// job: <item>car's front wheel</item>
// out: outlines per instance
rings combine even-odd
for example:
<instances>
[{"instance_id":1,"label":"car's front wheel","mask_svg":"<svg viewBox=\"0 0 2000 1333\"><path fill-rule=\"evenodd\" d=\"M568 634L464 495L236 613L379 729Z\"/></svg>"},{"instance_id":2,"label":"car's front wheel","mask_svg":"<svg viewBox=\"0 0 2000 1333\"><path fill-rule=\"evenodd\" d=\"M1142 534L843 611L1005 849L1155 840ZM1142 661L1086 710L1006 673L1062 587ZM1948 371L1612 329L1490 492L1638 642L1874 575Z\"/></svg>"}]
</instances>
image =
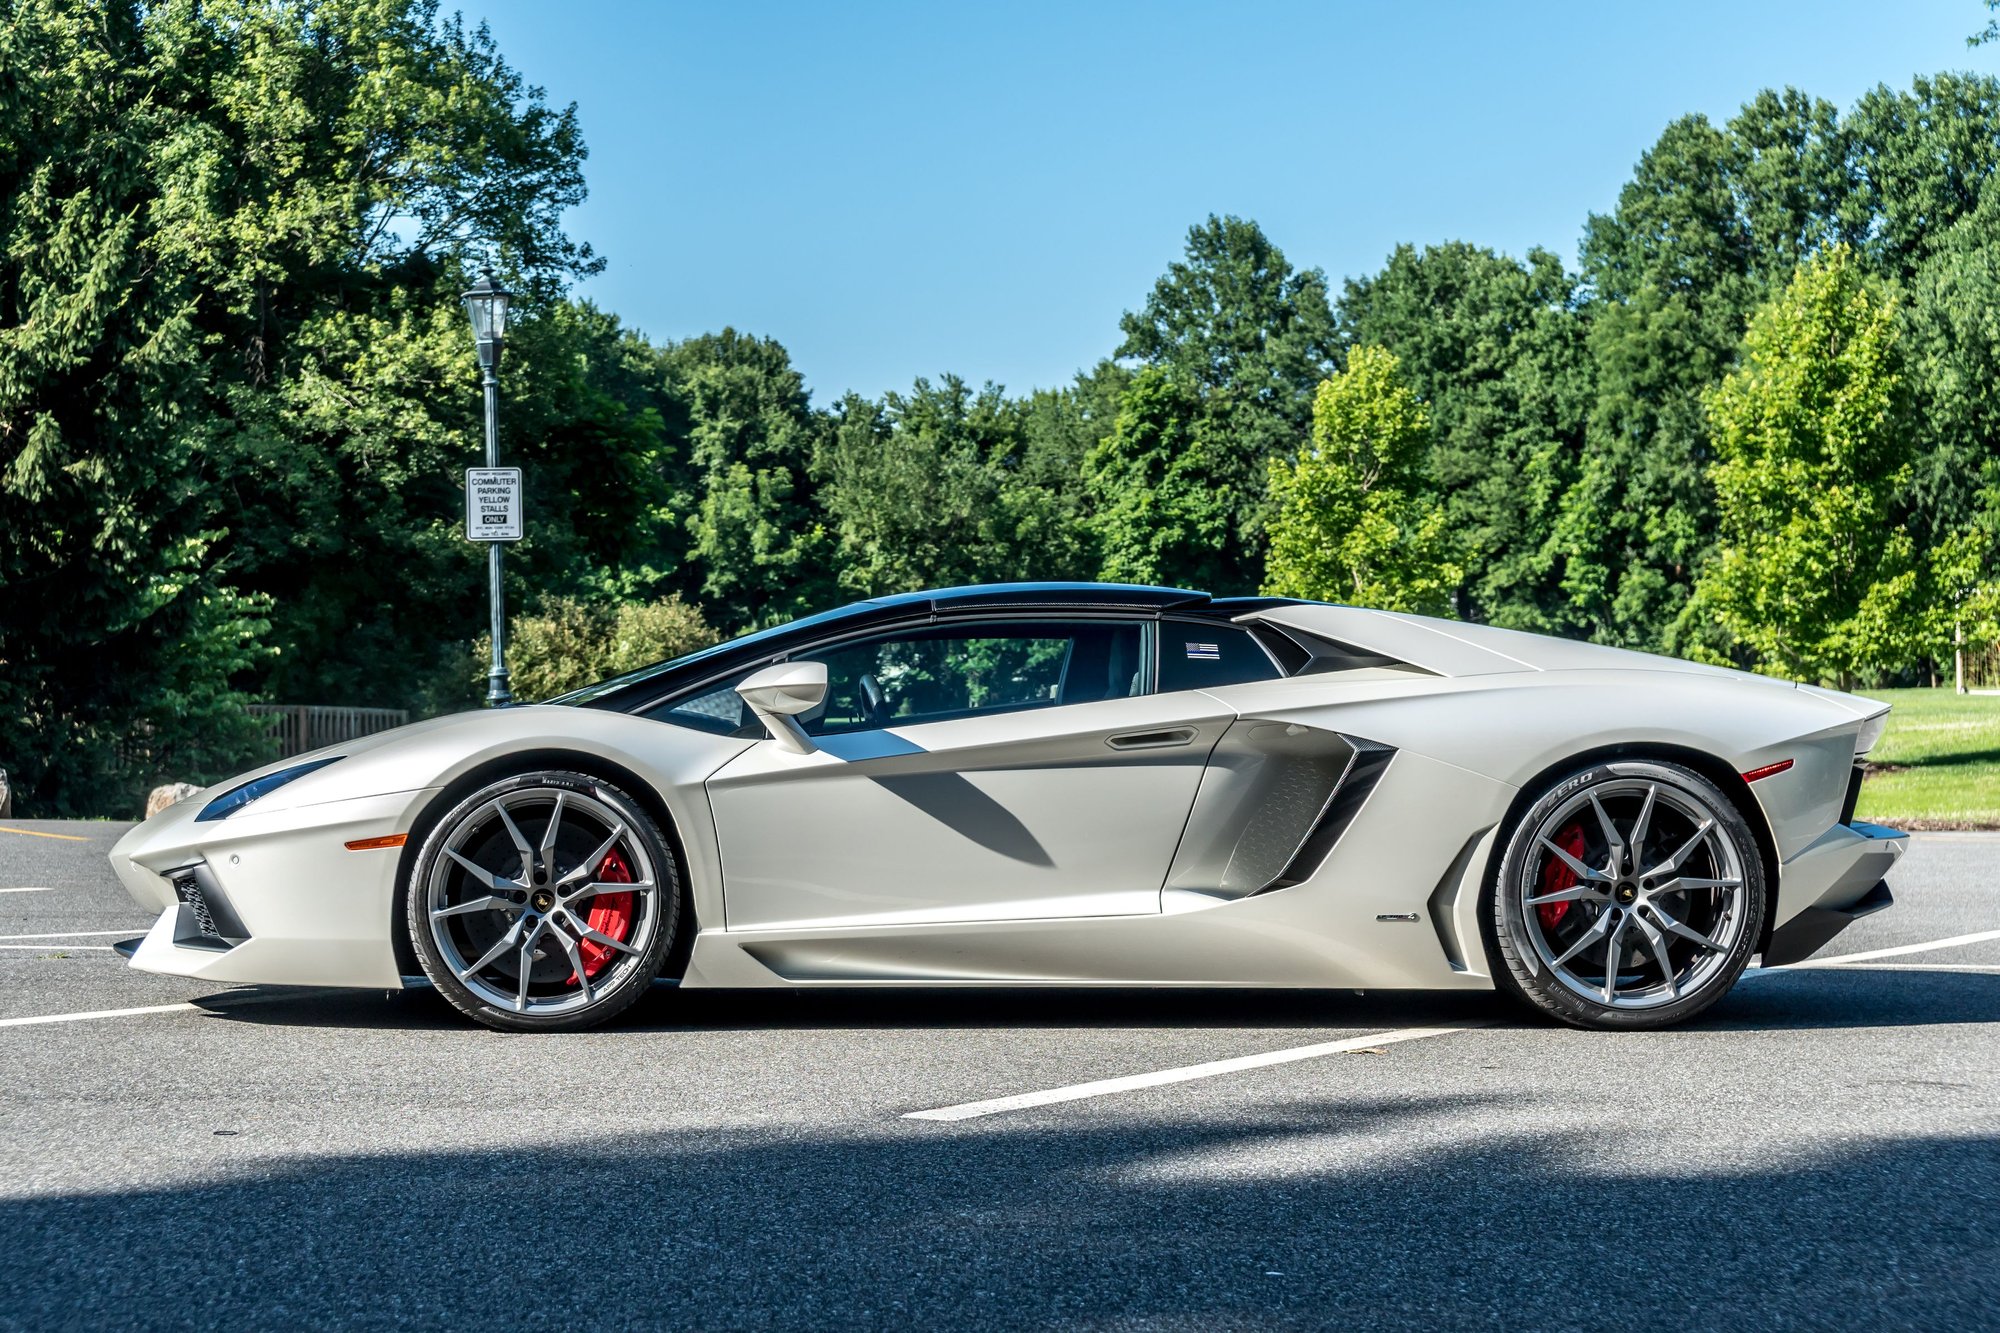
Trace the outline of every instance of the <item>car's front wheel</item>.
<instances>
[{"instance_id":1,"label":"car's front wheel","mask_svg":"<svg viewBox=\"0 0 2000 1333\"><path fill-rule=\"evenodd\" d=\"M496 1029L551 1031L590 1027L624 1010L647 990L672 945L681 890L675 858L655 821L625 793L598 779L574 772L540 771L497 780L461 801L432 829L415 863L407 899L410 936L422 968L443 996L467 1016Z\"/></svg>"},{"instance_id":2,"label":"car's front wheel","mask_svg":"<svg viewBox=\"0 0 2000 1333\"><path fill-rule=\"evenodd\" d=\"M1655 1028L1682 1021L1714 1004L1735 984L1757 946L1766 907L1763 865L1752 831L1734 804L1708 779L1676 763L1633 761L1594 765L1551 783L1515 825L1486 905L1500 984L1548 1016L1575 1026L1608 1029Z\"/></svg>"}]
</instances>

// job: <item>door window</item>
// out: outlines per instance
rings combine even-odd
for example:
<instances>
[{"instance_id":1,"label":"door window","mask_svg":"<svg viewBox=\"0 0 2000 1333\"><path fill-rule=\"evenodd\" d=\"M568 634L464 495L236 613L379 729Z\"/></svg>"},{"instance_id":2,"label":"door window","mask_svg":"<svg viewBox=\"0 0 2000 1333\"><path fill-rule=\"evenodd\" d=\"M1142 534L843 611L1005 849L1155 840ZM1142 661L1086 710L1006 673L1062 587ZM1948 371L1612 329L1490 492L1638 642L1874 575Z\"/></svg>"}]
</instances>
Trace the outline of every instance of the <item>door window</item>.
<instances>
[{"instance_id":1,"label":"door window","mask_svg":"<svg viewBox=\"0 0 2000 1333\"><path fill-rule=\"evenodd\" d=\"M1001 622L940 626L894 633L797 656L794 660L823 661L828 669L828 699L820 713L801 721L810 734L828 735L1126 697L1146 691L1142 628L1140 624L1107 622Z\"/></svg>"}]
</instances>

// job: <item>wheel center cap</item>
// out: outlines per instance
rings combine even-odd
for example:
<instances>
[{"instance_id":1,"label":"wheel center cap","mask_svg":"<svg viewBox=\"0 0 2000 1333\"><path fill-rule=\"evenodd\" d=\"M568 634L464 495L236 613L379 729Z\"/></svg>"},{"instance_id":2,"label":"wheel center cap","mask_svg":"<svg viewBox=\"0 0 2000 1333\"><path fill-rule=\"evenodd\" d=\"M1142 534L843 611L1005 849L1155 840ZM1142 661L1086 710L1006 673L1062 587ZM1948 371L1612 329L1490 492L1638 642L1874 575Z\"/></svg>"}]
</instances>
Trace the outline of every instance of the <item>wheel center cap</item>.
<instances>
[{"instance_id":1,"label":"wheel center cap","mask_svg":"<svg viewBox=\"0 0 2000 1333\"><path fill-rule=\"evenodd\" d=\"M1628 906L1635 902L1638 895L1638 890L1635 884L1629 881L1622 881L1616 885L1613 891L1613 897L1619 904Z\"/></svg>"},{"instance_id":2,"label":"wheel center cap","mask_svg":"<svg viewBox=\"0 0 2000 1333\"><path fill-rule=\"evenodd\" d=\"M530 900L535 909L539 912L548 912L553 906L555 901L554 895L544 888L534 893Z\"/></svg>"}]
</instances>

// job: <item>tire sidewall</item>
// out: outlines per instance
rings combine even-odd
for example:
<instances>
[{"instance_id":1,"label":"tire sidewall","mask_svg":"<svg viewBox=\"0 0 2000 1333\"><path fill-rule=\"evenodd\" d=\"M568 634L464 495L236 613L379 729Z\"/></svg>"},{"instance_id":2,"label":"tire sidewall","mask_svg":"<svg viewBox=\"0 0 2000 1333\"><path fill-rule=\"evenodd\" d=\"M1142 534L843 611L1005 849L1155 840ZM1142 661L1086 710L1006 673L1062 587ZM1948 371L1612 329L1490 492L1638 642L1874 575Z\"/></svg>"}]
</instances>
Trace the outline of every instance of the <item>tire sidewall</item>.
<instances>
[{"instance_id":1,"label":"tire sidewall","mask_svg":"<svg viewBox=\"0 0 2000 1333\"><path fill-rule=\"evenodd\" d=\"M1709 779L1681 765L1664 760L1625 760L1581 766L1550 781L1510 828L1500 866L1486 888L1482 922L1486 930L1496 984L1541 1014L1574 1027L1619 1030L1659 1028L1682 1022L1714 1005L1734 986L1758 948L1768 904L1764 865L1755 834L1735 802ZM1717 813L1719 825L1734 844L1746 886L1746 921L1722 968L1704 984L1675 1002L1646 1009L1620 1009L1594 1002L1566 987L1535 955L1526 935L1523 906L1513 889L1534 862L1533 833L1555 808L1582 790L1611 780L1635 778L1672 785L1698 797Z\"/></svg>"},{"instance_id":2,"label":"tire sidewall","mask_svg":"<svg viewBox=\"0 0 2000 1333\"><path fill-rule=\"evenodd\" d=\"M406 898L406 925L414 952L426 976L453 1007L486 1026L513 1031L566 1031L599 1025L626 1009L648 990L673 947L682 913L678 863L656 821L624 791L592 776L568 770L540 770L513 775L487 783L454 805L431 829L412 868ZM450 836L466 816L496 798L525 789L567 790L598 800L615 811L643 846L656 871L658 924L644 958L612 987L600 991L591 1004L558 1015L525 1014L490 1004L462 984L445 963L432 936L428 913L428 882Z\"/></svg>"}]
</instances>

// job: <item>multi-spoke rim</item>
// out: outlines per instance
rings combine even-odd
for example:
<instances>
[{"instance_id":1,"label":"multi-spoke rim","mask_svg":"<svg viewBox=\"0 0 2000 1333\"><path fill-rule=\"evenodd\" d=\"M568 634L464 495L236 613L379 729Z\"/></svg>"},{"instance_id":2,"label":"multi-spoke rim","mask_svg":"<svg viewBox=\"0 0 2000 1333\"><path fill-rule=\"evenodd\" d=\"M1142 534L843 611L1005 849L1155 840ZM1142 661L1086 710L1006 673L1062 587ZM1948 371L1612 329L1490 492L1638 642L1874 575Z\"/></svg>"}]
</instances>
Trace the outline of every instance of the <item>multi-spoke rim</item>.
<instances>
[{"instance_id":1,"label":"multi-spoke rim","mask_svg":"<svg viewBox=\"0 0 2000 1333\"><path fill-rule=\"evenodd\" d=\"M1726 968L1747 924L1748 894L1741 855L1718 814L1703 798L1665 781L1634 777L1601 782L1574 794L1539 822L1516 892L1522 927L1540 963L1574 993L1609 1007L1640 1010L1670 1004L1700 989Z\"/></svg>"},{"instance_id":2,"label":"multi-spoke rim","mask_svg":"<svg viewBox=\"0 0 2000 1333\"><path fill-rule=\"evenodd\" d=\"M643 963L662 918L657 867L642 841L619 812L589 794L558 787L536 787L507 792L480 803L453 826L428 874L425 905L432 938L444 964L461 984L486 1003L521 1014L560 1014L587 1006Z\"/></svg>"}]
</instances>

